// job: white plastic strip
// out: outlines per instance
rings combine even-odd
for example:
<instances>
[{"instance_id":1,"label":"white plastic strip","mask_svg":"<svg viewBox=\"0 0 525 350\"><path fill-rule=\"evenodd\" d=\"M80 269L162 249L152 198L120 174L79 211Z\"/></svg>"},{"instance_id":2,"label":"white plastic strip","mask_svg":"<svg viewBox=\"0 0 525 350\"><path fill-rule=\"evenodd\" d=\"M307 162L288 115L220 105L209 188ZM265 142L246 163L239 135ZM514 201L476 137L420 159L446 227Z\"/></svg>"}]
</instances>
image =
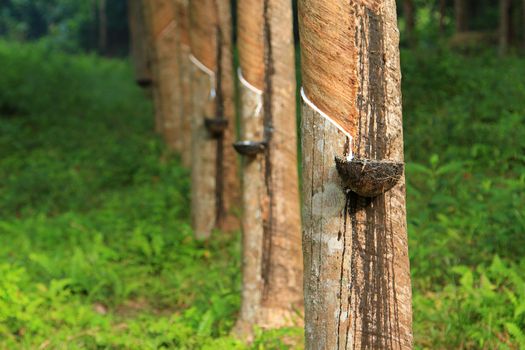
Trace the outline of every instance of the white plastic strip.
<instances>
[{"instance_id":1,"label":"white plastic strip","mask_svg":"<svg viewBox=\"0 0 525 350\"><path fill-rule=\"evenodd\" d=\"M255 116L259 116L260 113L263 107L263 91L251 84L244 78L241 68L239 67L237 71L238 76L240 83L246 87L251 91L257 95L259 100L255 110Z\"/></svg>"},{"instance_id":2,"label":"white plastic strip","mask_svg":"<svg viewBox=\"0 0 525 350\"><path fill-rule=\"evenodd\" d=\"M244 78L241 68L239 67L237 71L240 82L249 89L255 93L261 95L263 94L263 91L251 84Z\"/></svg>"},{"instance_id":3,"label":"white plastic strip","mask_svg":"<svg viewBox=\"0 0 525 350\"><path fill-rule=\"evenodd\" d=\"M190 54L189 56L190 60L195 66L208 75L209 74L211 87L210 88L210 99L212 99L216 97L216 86L215 88L216 83L215 72L209 68L205 66L202 62L197 59L194 55Z\"/></svg>"},{"instance_id":4,"label":"white plastic strip","mask_svg":"<svg viewBox=\"0 0 525 350\"><path fill-rule=\"evenodd\" d=\"M349 155L347 156L347 160L350 160L349 161L353 159L353 153L352 149L353 143L353 137L329 116L315 105L307 96L304 90L304 87L301 87L301 96L304 102L311 108L327 120L346 136L349 140Z\"/></svg>"}]
</instances>

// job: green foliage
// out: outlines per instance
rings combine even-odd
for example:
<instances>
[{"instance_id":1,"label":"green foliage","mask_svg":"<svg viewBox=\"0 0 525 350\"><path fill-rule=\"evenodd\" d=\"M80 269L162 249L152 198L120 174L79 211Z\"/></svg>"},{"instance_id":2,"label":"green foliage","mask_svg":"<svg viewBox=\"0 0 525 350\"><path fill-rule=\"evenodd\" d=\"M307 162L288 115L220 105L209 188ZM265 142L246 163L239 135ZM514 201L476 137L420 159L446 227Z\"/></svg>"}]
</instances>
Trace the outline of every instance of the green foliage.
<instances>
[{"instance_id":1,"label":"green foliage","mask_svg":"<svg viewBox=\"0 0 525 350\"><path fill-rule=\"evenodd\" d=\"M521 60L514 57L502 59L487 53L476 57L464 57L439 49L435 50L403 52L405 125L410 249L414 290L415 327L417 343L423 348L499 349L523 347L520 331L525 330L525 319L520 309L525 301L524 279L525 253L525 130L522 126L525 122L525 68Z\"/></svg>"},{"instance_id":2,"label":"green foliage","mask_svg":"<svg viewBox=\"0 0 525 350\"><path fill-rule=\"evenodd\" d=\"M296 328L257 333L254 343L249 346L229 336L240 304L240 244L238 235L218 234L208 243L194 241L188 222L189 174L150 131L153 127L151 104L134 85L131 69L121 61L53 53L43 44L25 45L0 43L0 65L6 68L0 76L0 277L0 349L52 349L56 348L87 349L301 349L302 331ZM489 54L467 58L441 49L403 52L409 234L413 281L416 346L422 349L524 349L525 309L525 157L525 92L525 67L517 58L495 59Z\"/></svg>"},{"instance_id":3,"label":"green foliage","mask_svg":"<svg viewBox=\"0 0 525 350\"><path fill-rule=\"evenodd\" d=\"M44 37L47 44L53 47L75 52L80 49L81 45L86 43L94 29L96 22L94 15L93 2L89 1L65 0L5 0L0 13L0 34L9 38L22 41L38 39Z\"/></svg>"},{"instance_id":4,"label":"green foliage","mask_svg":"<svg viewBox=\"0 0 525 350\"><path fill-rule=\"evenodd\" d=\"M51 49L69 52L81 52L92 51L97 48L99 18L98 7L99 0L3 0L0 4L0 36L22 42L37 40ZM112 54L121 54L127 52L128 41L127 4L126 0L106 1L107 30L110 47Z\"/></svg>"},{"instance_id":5,"label":"green foliage","mask_svg":"<svg viewBox=\"0 0 525 350\"><path fill-rule=\"evenodd\" d=\"M117 349L185 349L218 348L249 349L246 345L228 336L240 304L240 244L238 235L218 234L209 244L195 241L188 223L189 172L181 167L177 158L165 151L154 133L151 103L135 85L131 69L124 62L88 56L72 56L49 52L45 46L0 43L0 65L6 68L0 78L0 277L0 349ZM261 333L257 340L257 349L282 349L278 334ZM295 330L286 333L295 336Z\"/></svg>"},{"instance_id":6,"label":"green foliage","mask_svg":"<svg viewBox=\"0 0 525 350\"><path fill-rule=\"evenodd\" d=\"M465 266L455 266L451 271L458 276L458 283L450 284L436 292L428 292L422 295L416 294L414 302L419 312L415 312L416 324L416 331L423 336L419 340L419 346L431 349L439 348L448 349L454 348L471 349L506 349L525 348L525 339L523 331L525 327L525 280L523 273L525 266L525 261L521 261L520 265L505 264L497 255L489 266L480 265L473 270Z\"/></svg>"}]
</instances>

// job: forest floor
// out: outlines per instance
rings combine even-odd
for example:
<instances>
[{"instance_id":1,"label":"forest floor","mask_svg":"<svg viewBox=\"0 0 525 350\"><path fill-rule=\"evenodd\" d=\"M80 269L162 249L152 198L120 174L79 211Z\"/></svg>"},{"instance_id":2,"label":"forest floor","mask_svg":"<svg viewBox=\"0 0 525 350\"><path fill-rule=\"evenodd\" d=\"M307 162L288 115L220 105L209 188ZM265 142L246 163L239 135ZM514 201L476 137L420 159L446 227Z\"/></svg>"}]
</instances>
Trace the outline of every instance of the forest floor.
<instances>
[{"instance_id":1,"label":"forest floor","mask_svg":"<svg viewBox=\"0 0 525 350\"><path fill-rule=\"evenodd\" d=\"M131 68L125 61L53 53L40 45L24 45L0 42L0 253L0 349L287 349L291 338L298 343L294 348L302 348L300 328L258 333L254 344L249 347L229 336L240 304L240 235L216 232L209 244L194 241L189 223L189 173L163 146L153 131L152 103L133 83ZM408 216L414 296L415 340L418 349L518 349L525 346L525 95L525 66L520 58L499 59L489 52L464 57L442 49L403 52L405 121L408 192Z\"/></svg>"}]
</instances>

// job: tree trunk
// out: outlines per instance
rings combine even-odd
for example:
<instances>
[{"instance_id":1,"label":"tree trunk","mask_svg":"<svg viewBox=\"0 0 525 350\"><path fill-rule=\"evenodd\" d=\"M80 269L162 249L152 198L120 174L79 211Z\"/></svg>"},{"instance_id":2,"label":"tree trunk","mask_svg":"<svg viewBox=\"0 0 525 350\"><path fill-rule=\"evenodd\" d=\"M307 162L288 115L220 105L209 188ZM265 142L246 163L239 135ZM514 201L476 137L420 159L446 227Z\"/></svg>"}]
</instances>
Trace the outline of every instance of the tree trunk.
<instances>
[{"instance_id":1,"label":"tree trunk","mask_svg":"<svg viewBox=\"0 0 525 350\"><path fill-rule=\"evenodd\" d=\"M466 0L454 0L455 20L455 25L457 34L458 33L464 32L468 30L468 22L467 24L468 18L466 4L467 4Z\"/></svg>"},{"instance_id":2,"label":"tree trunk","mask_svg":"<svg viewBox=\"0 0 525 350\"><path fill-rule=\"evenodd\" d=\"M305 278L305 299L306 349L412 349L411 292L405 210L405 185L402 173L403 147L399 52L399 38L396 20L395 0L360 0L349 3L342 0L299 0L299 24L301 39L303 90L302 154L303 158L303 239ZM365 187L348 186L351 178L336 166L335 157L345 157L348 165L358 165L361 172L367 164L382 165L387 169L401 163L398 183L390 190L370 198L359 195ZM380 185L370 173L359 181L366 180L375 186Z\"/></svg>"},{"instance_id":3,"label":"tree trunk","mask_svg":"<svg viewBox=\"0 0 525 350\"><path fill-rule=\"evenodd\" d=\"M525 0L523 0L522 3L522 12L523 10L522 17L522 26L523 24L522 30L523 28L522 33L523 47L525 50Z\"/></svg>"},{"instance_id":4,"label":"tree trunk","mask_svg":"<svg viewBox=\"0 0 525 350\"><path fill-rule=\"evenodd\" d=\"M414 32L415 28L415 20L414 5L413 0L404 0L403 3L403 13L405 18L406 24L406 32L408 40L408 41L412 46L414 44L415 40Z\"/></svg>"},{"instance_id":5,"label":"tree trunk","mask_svg":"<svg viewBox=\"0 0 525 350\"><path fill-rule=\"evenodd\" d=\"M292 8L290 0L238 0L238 42L240 65L239 75L242 107L241 136L244 145L258 148L256 154L243 153L243 287L241 312L234 332L250 340L254 326L265 329L303 324L300 314L303 307L301 234L298 186L295 94L296 90Z\"/></svg>"},{"instance_id":6,"label":"tree trunk","mask_svg":"<svg viewBox=\"0 0 525 350\"><path fill-rule=\"evenodd\" d=\"M138 85L144 88L150 87L152 83L152 77L149 45L148 40L149 40L147 31L144 7L142 1L136 0L128 0L128 10L130 33L130 39L131 57L134 65L135 79Z\"/></svg>"},{"instance_id":7,"label":"tree trunk","mask_svg":"<svg viewBox=\"0 0 525 350\"><path fill-rule=\"evenodd\" d=\"M157 57L155 52L156 42L153 32L153 0L140 0L144 10L145 23L146 27L148 48L150 59L150 67L152 74L151 94L153 98L155 122L155 132L162 136L163 130L162 110L160 107L160 102L159 83L157 80Z\"/></svg>"},{"instance_id":8,"label":"tree trunk","mask_svg":"<svg viewBox=\"0 0 525 350\"><path fill-rule=\"evenodd\" d=\"M181 130L181 96L178 84L180 72L179 61L177 55L177 26L175 20L175 14L173 0L146 0L150 6L151 30L154 58L153 63L154 85L154 99L156 119L160 125L160 129L166 143L170 149L179 152L182 150L182 144L180 136Z\"/></svg>"},{"instance_id":9,"label":"tree trunk","mask_svg":"<svg viewBox=\"0 0 525 350\"><path fill-rule=\"evenodd\" d=\"M99 31L98 35L99 43L99 51L101 54L105 54L107 49L107 15L106 0L99 0L98 3Z\"/></svg>"},{"instance_id":10,"label":"tree trunk","mask_svg":"<svg viewBox=\"0 0 525 350\"><path fill-rule=\"evenodd\" d=\"M234 141L236 126L234 104L234 91L232 69L232 55L230 2L226 0L191 0L190 5L190 31L192 58L192 147L194 155L192 165L192 222L196 237L200 239L208 239L214 228L229 230L238 228L239 223L233 212L234 207L240 202L239 181L237 171L237 157L231 145Z\"/></svg>"},{"instance_id":11,"label":"tree trunk","mask_svg":"<svg viewBox=\"0 0 525 350\"><path fill-rule=\"evenodd\" d=\"M510 15L509 11L510 7L510 0L500 0L499 4L500 8L499 7L500 12L499 35L499 52L502 56L507 54L509 45L509 39L510 19Z\"/></svg>"},{"instance_id":12,"label":"tree trunk","mask_svg":"<svg viewBox=\"0 0 525 350\"><path fill-rule=\"evenodd\" d=\"M191 53L189 31L189 0L175 0L176 22L177 22L178 48L177 52L178 56L180 70L178 86L181 97L180 105L181 125L181 130L180 135L182 146L181 154L182 158L182 162L185 167L191 167L192 159L191 125L192 121L191 114L191 67L190 55Z\"/></svg>"},{"instance_id":13,"label":"tree trunk","mask_svg":"<svg viewBox=\"0 0 525 350\"><path fill-rule=\"evenodd\" d=\"M523 47L525 50L525 0L523 0L522 3L522 8L523 14L522 21L523 29L522 33Z\"/></svg>"},{"instance_id":14,"label":"tree trunk","mask_svg":"<svg viewBox=\"0 0 525 350\"><path fill-rule=\"evenodd\" d=\"M445 25L446 9L446 0L440 0L439 3L439 11L440 15L439 20L439 30L441 34L443 34L445 29Z\"/></svg>"}]
</instances>

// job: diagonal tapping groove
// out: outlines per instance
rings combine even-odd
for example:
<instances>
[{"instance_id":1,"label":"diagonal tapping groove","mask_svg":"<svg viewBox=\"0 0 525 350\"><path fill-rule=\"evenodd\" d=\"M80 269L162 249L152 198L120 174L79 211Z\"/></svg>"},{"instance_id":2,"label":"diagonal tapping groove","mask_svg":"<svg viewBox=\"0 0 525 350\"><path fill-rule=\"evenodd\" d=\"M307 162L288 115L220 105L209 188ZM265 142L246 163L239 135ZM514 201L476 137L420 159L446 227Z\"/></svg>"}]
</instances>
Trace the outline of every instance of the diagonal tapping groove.
<instances>
[{"instance_id":1,"label":"diagonal tapping groove","mask_svg":"<svg viewBox=\"0 0 525 350\"><path fill-rule=\"evenodd\" d=\"M310 100L306 94L304 87L301 87L301 96L303 100L309 107L315 111L322 117L328 121L347 137L349 145L348 149L348 153L345 158L350 162L353 158L353 149L352 151L353 138L351 134L347 131L332 118L318 107Z\"/></svg>"}]
</instances>

